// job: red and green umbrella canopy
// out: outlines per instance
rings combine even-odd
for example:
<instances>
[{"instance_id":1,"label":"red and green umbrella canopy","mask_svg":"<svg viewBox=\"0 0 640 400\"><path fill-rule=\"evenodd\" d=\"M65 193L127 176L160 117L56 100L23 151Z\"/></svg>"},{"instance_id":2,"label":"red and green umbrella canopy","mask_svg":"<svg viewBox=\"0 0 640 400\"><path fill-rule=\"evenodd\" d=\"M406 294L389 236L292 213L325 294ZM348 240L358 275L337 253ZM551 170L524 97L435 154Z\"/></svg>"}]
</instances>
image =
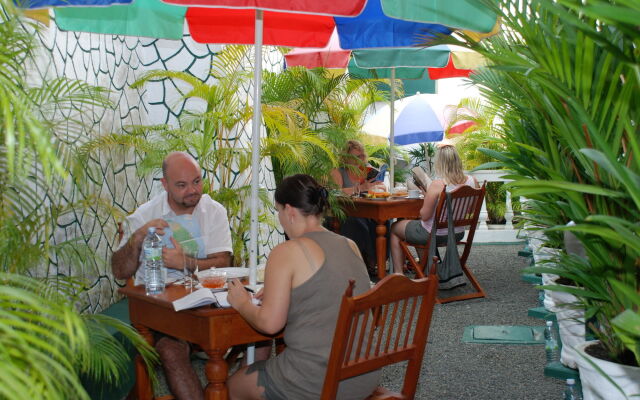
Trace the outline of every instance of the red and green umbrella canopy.
<instances>
[{"instance_id":1,"label":"red and green umbrella canopy","mask_svg":"<svg viewBox=\"0 0 640 400\"><path fill-rule=\"evenodd\" d=\"M128 5L96 8L92 7L79 7L72 10L56 9L56 21L60 29L78 31L172 39L182 38L184 19L194 40L205 43L254 44L255 20L255 9L251 8L252 4L264 11L263 44L296 47L322 47L327 44L334 27L338 24L338 31L343 48L358 48L410 46L419 42L419 35L450 34L452 30L440 24L408 22L389 17L382 12L380 0L370 0L365 4L365 0L354 0L335 2L320 2L288 0L257 1L211 0L165 0L166 5L156 0L138 0Z\"/></svg>"},{"instance_id":2,"label":"red and green umbrella canopy","mask_svg":"<svg viewBox=\"0 0 640 400\"><path fill-rule=\"evenodd\" d=\"M487 33L491 32L496 23L497 16L492 10L486 7L483 1L477 0L381 0L382 9L385 15L390 17L409 21L438 23L453 28L467 30L483 33ZM497 5L498 0L490 0Z\"/></svg>"}]
</instances>

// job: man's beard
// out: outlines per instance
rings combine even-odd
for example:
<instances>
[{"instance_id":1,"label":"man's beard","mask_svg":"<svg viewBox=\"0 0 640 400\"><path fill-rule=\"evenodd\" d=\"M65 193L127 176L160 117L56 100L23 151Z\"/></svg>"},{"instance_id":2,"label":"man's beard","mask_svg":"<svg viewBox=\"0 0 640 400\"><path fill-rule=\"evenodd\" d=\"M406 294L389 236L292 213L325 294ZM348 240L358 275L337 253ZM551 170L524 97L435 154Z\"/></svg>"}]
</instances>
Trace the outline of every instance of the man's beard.
<instances>
[{"instance_id":1,"label":"man's beard","mask_svg":"<svg viewBox=\"0 0 640 400\"><path fill-rule=\"evenodd\" d=\"M201 194L193 194L195 195L191 195L184 197L182 202L179 203L183 206L187 208L196 206L201 198Z\"/></svg>"}]
</instances>

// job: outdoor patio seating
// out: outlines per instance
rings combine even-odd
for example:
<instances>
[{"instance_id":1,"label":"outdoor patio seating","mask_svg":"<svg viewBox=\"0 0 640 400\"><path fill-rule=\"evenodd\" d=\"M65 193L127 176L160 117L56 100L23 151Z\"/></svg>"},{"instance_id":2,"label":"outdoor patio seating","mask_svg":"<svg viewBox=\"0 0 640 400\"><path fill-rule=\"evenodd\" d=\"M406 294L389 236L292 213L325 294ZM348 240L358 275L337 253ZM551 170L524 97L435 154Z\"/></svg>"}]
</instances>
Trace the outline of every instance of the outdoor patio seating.
<instances>
[{"instance_id":1,"label":"outdoor patio seating","mask_svg":"<svg viewBox=\"0 0 640 400\"><path fill-rule=\"evenodd\" d=\"M457 243L465 246L460 257L460 262L462 270L475 289L475 292L447 297L437 297L437 303L445 303L470 299L486 297L485 293L477 280L466 264L471 250L480 212L484 199L486 182L478 189L467 186L463 186L450 193L453 206L453 217L454 227L469 227L466 239ZM425 277L424 273L429 251L431 236L428 237L426 245L416 245L404 241L400 242L401 247L408 260L409 267L414 270L419 277ZM434 216L434 229L448 229L446 206L446 193L444 189L439 197ZM420 256L418 262L414 257L409 247L415 247ZM447 240L437 241L436 246L446 246Z\"/></svg>"},{"instance_id":2,"label":"outdoor patio seating","mask_svg":"<svg viewBox=\"0 0 640 400\"><path fill-rule=\"evenodd\" d=\"M437 292L437 280L435 275L415 281L401 275L393 274L385 277L375 286L367 292L357 297L351 297L355 281L352 280L343 297L327 368L321 400L335 399L340 381L351 377L379 369L384 366L407 361L401 393L392 393L380 386L368 399L413 398L415 394Z\"/></svg>"}]
</instances>

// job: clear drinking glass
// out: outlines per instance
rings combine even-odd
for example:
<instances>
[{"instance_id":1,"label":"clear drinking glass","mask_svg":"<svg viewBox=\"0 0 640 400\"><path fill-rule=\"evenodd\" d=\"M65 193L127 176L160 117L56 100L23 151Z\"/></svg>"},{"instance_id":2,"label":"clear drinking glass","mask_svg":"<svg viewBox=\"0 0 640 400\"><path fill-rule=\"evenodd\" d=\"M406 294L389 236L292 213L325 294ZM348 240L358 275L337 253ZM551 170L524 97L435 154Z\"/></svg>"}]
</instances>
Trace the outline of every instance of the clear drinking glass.
<instances>
[{"instance_id":1,"label":"clear drinking glass","mask_svg":"<svg viewBox=\"0 0 640 400\"><path fill-rule=\"evenodd\" d=\"M196 284L197 279L195 275L198 271L198 267L196 262L194 262L194 259L197 259L198 253L198 246L197 239L191 239L180 242L183 251L184 259L183 264L184 282L185 288L191 292Z\"/></svg>"}]
</instances>

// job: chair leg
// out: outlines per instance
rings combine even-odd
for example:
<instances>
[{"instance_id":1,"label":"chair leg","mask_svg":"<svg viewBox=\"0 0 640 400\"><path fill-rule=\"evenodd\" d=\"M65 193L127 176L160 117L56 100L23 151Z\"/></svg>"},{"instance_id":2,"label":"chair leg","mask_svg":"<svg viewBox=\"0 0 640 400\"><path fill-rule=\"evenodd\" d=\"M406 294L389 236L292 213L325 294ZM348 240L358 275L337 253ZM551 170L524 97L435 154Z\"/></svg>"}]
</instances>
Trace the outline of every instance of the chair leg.
<instances>
[{"instance_id":1,"label":"chair leg","mask_svg":"<svg viewBox=\"0 0 640 400\"><path fill-rule=\"evenodd\" d=\"M454 296L442 298L443 297L437 297L435 301L439 304L443 304L452 302L456 301L460 301L477 298L485 298L486 294L475 277L465 264L462 268L464 274L469 280L474 288L475 288L476 292L470 293Z\"/></svg>"},{"instance_id":2,"label":"chair leg","mask_svg":"<svg viewBox=\"0 0 640 400\"><path fill-rule=\"evenodd\" d=\"M425 277L423 264L423 260L421 258L417 263L409 248L409 244L404 241L400 241L400 245L405 256L407 260L405 264L409 270L414 270L419 279Z\"/></svg>"}]
</instances>

